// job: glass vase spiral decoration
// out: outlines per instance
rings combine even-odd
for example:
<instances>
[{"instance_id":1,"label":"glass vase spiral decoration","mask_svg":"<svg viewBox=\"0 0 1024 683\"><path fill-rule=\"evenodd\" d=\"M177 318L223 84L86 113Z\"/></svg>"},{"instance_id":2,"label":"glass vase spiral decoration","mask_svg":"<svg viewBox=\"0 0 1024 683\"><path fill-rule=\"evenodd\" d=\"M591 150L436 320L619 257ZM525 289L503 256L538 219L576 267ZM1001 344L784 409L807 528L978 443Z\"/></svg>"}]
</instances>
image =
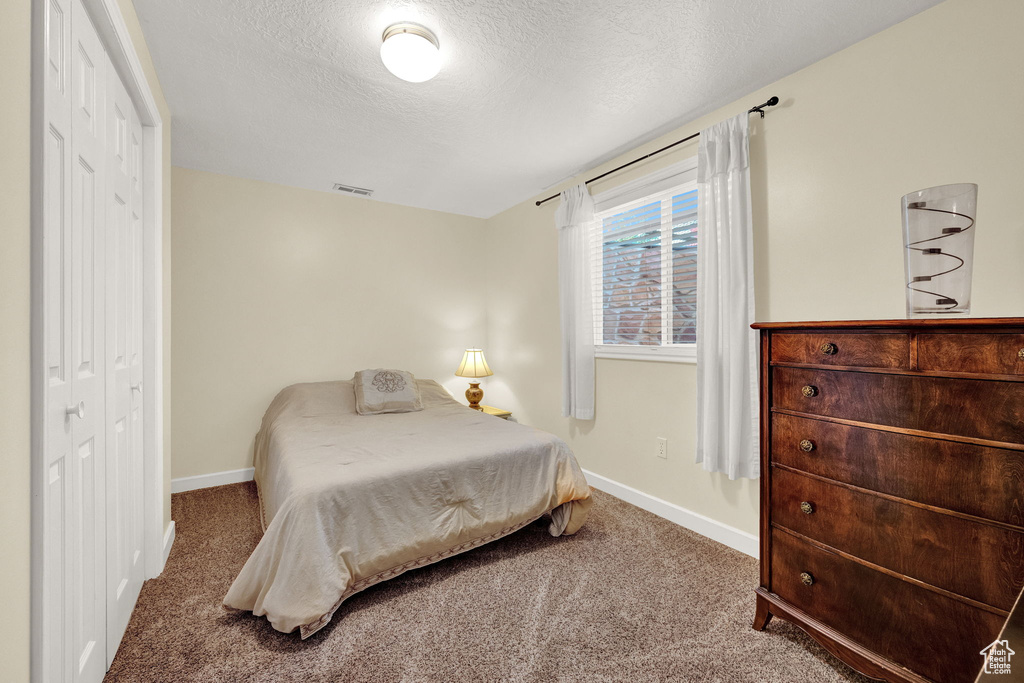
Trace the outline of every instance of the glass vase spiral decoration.
<instances>
[{"instance_id":1,"label":"glass vase spiral decoration","mask_svg":"<svg viewBox=\"0 0 1024 683\"><path fill-rule=\"evenodd\" d=\"M907 194L902 199L902 208L906 283L907 317L915 317L951 315L969 315L970 311L977 191L977 184L965 183L932 187Z\"/></svg>"}]
</instances>

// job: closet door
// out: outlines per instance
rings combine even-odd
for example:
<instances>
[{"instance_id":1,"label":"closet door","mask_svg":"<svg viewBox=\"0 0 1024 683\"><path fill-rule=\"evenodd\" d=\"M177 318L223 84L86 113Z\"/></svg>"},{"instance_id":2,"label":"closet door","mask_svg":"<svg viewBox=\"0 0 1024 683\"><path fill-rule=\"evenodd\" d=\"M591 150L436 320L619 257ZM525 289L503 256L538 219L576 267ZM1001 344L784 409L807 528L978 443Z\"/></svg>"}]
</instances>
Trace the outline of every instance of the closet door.
<instances>
[{"instance_id":1,"label":"closet door","mask_svg":"<svg viewBox=\"0 0 1024 683\"><path fill-rule=\"evenodd\" d=\"M42 227L40 275L42 306L42 419L40 520L34 521L33 535L41 533L41 601L34 616L40 620L41 667L35 676L48 683L101 682L122 636L143 582L142 347L142 189L141 127L134 109L81 0L45 0L44 23Z\"/></svg>"},{"instance_id":2,"label":"closet door","mask_svg":"<svg viewBox=\"0 0 1024 683\"><path fill-rule=\"evenodd\" d=\"M107 428L108 444L107 475L107 551L108 571L107 594L108 652L111 660L124 633L143 582L143 470L142 451L143 435L142 384L142 229L141 128L138 117L119 77L111 67L108 79L107 131L108 135L107 178L108 245L107 256Z\"/></svg>"},{"instance_id":3,"label":"closet door","mask_svg":"<svg viewBox=\"0 0 1024 683\"><path fill-rule=\"evenodd\" d=\"M68 343L72 320L71 279L64 265L71 263L71 117L72 107L71 46L71 3L67 0L53 0L46 5L44 30L46 67L43 89L46 115L42 146L44 160L42 233L43 363L44 418L41 514L43 518L42 560L41 649L41 681L72 681L71 659L65 655L70 651L70 621L64 618L70 605L69 581L71 557L67 541L71 504L72 424L77 418L66 412L72 401L71 347Z\"/></svg>"},{"instance_id":4,"label":"closet door","mask_svg":"<svg viewBox=\"0 0 1024 683\"><path fill-rule=\"evenodd\" d=\"M71 394L67 412L71 435L69 478L71 486L70 508L66 528L70 559L69 586L73 681L99 681L106 670L105 432L103 422L105 403L103 280L105 216L103 196L105 163L105 119L108 61L97 34L80 1L74 0L72 7L71 214L70 306Z\"/></svg>"}]
</instances>

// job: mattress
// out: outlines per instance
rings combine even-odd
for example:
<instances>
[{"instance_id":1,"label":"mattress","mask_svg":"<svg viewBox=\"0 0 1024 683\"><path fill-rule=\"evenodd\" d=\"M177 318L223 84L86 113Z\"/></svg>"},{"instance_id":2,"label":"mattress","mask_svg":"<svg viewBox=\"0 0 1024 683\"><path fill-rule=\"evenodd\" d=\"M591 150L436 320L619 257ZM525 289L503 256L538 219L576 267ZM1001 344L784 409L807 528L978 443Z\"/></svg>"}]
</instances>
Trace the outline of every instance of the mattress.
<instances>
[{"instance_id":1,"label":"mattress","mask_svg":"<svg viewBox=\"0 0 1024 683\"><path fill-rule=\"evenodd\" d=\"M281 391L268 408L255 442L254 461L264 535L225 596L224 606L266 617L276 630L309 636L325 626L346 598L374 584L505 536L550 513L549 532L554 536L574 534L585 521L591 502L589 486L568 445L550 433L474 411L455 401L445 389L431 380L417 380L425 409L416 412L376 415L357 415L351 381L339 381L293 385Z\"/></svg>"}]
</instances>

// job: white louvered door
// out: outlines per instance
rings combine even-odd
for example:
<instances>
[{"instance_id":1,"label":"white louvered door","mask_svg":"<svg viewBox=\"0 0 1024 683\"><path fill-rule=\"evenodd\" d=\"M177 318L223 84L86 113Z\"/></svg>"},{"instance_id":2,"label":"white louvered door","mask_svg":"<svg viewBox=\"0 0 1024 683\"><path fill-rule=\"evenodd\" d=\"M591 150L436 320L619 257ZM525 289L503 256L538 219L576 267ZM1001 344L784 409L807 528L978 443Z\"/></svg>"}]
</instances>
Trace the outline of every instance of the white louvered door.
<instances>
[{"instance_id":1,"label":"white louvered door","mask_svg":"<svg viewBox=\"0 0 1024 683\"><path fill-rule=\"evenodd\" d=\"M141 127L136 113L118 75L111 69L108 85L107 208L108 213L107 286L107 434L108 438L107 477L107 550L108 572L107 595L108 653L111 660L124 633L143 582L143 547L142 376L142 252Z\"/></svg>"},{"instance_id":2,"label":"white louvered door","mask_svg":"<svg viewBox=\"0 0 1024 683\"><path fill-rule=\"evenodd\" d=\"M41 537L40 666L37 677L47 683L89 683L101 681L116 651L143 581L142 410L142 255L141 132L139 120L81 0L46 0L44 13L43 157L40 264L43 378L41 517Z\"/></svg>"}]
</instances>

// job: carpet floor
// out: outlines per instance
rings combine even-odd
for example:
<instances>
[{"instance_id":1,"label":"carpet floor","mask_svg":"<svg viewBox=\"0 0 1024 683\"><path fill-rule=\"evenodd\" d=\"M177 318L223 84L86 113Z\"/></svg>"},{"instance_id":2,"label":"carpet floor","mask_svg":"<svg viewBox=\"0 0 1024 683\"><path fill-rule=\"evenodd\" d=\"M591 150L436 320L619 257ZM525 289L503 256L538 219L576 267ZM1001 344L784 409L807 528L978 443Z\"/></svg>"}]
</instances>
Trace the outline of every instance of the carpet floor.
<instances>
[{"instance_id":1,"label":"carpet floor","mask_svg":"<svg viewBox=\"0 0 1024 683\"><path fill-rule=\"evenodd\" d=\"M265 619L223 610L220 600L261 536L255 486L250 482L172 495L177 536L163 575L145 583L120 649L106 678L107 682L212 681L306 682L535 681L677 681L768 682L867 681L820 648L796 627L775 619L762 634L751 629L758 569L753 559L599 491L588 523L573 537L551 538L542 520L496 542L379 584L345 601L328 626L307 640L274 631Z\"/></svg>"}]
</instances>

